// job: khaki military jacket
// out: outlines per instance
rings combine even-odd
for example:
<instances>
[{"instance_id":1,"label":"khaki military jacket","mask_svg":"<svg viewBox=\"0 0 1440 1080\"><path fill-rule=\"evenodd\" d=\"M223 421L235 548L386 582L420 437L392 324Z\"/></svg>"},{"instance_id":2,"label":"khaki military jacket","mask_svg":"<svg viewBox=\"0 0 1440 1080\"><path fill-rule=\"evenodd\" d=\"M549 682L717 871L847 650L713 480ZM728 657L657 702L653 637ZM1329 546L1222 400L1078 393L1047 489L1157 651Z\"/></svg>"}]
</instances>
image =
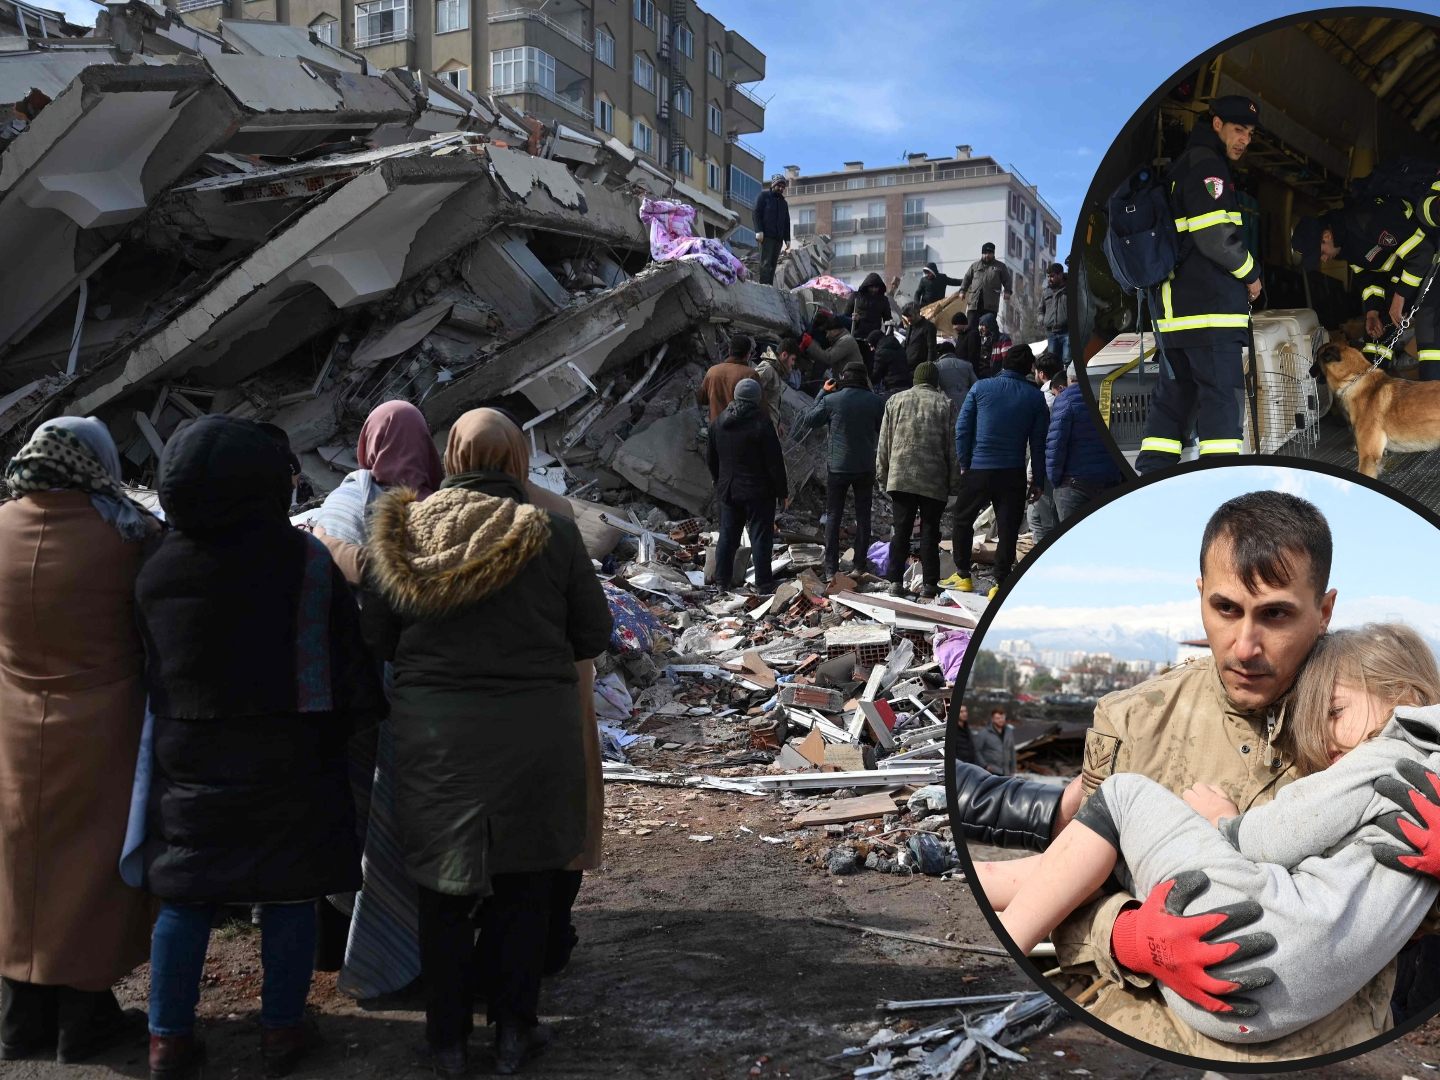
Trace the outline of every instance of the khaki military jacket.
<instances>
[{"instance_id":1,"label":"khaki military jacket","mask_svg":"<svg viewBox=\"0 0 1440 1080\"><path fill-rule=\"evenodd\" d=\"M1086 799L1113 772L1131 772L1148 776L1177 794L1200 780L1220 787L1242 811L1270 801L1283 786L1299 776L1293 762L1273 746L1286 721L1287 701L1256 712L1239 711L1227 698L1212 657L1184 665L1130 689L1108 695L1099 701L1085 742L1082 782ZM1393 960L1345 1006L1296 1033L1264 1044L1224 1044L1201 1035L1172 1014L1152 980L1120 968L1109 951L1113 924L1123 905L1137 898L1116 892L1077 910L1052 933L1060 966L1068 972L1100 976L1107 980L1088 1012L1100 1020L1136 1038L1177 1053L1224 1061L1261 1062L1306 1058L1346 1048L1376 1036L1392 1026L1389 1004L1395 980Z\"/></svg>"}]
</instances>

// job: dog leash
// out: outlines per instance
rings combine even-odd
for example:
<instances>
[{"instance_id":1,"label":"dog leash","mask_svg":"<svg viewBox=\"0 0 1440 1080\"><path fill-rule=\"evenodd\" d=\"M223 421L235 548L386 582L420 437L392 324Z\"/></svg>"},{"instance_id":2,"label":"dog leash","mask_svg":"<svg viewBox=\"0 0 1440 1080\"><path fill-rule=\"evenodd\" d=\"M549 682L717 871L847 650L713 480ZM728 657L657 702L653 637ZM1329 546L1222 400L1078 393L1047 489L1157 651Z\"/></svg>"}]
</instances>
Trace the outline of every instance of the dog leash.
<instances>
[{"instance_id":1,"label":"dog leash","mask_svg":"<svg viewBox=\"0 0 1440 1080\"><path fill-rule=\"evenodd\" d=\"M1379 368L1387 354L1393 355L1393 351L1397 343L1409 329L1440 269L1440 253L1432 259L1432 265L1408 313L1404 314L1388 341L1384 343L1371 363L1372 370Z\"/></svg>"}]
</instances>

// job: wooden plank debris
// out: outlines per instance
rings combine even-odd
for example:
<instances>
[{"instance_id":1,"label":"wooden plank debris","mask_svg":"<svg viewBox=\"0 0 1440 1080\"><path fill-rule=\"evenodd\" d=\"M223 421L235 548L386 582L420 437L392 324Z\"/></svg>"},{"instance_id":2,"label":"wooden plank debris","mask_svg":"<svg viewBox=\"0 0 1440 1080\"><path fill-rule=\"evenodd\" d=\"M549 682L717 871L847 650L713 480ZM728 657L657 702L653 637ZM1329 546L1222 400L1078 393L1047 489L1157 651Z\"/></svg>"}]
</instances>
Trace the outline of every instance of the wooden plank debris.
<instances>
[{"instance_id":1,"label":"wooden plank debris","mask_svg":"<svg viewBox=\"0 0 1440 1080\"><path fill-rule=\"evenodd\" d=\"M790 823L789 829L837 824L881 817L897 812L897 800L890 794L881 793L843 799L823 801L813 808L797 815Z\"/></svg>"}]
</instances>

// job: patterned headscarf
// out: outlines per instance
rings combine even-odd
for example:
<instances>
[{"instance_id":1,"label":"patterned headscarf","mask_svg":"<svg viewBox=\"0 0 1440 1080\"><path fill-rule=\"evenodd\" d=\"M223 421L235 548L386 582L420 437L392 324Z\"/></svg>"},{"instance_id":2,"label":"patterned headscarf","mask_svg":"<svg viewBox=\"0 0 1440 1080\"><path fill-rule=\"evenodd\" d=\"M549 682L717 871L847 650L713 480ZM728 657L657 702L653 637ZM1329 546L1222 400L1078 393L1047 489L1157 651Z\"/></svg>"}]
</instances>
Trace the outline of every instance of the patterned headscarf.
<instances>
[{"instance_id":1,"label":"patterned headscarf","mask_svg":"<svg viewBox=\"0 0 1440 1080\"><path fill-rule=\"evenodd\" d=\"M57 490L76 490L88 493L97 512L128 541L143 540L150 528L151 515L125 495L121 482L119 454L105 424L94 418L60 417L41 424L27 443L8 464L5 473L6 484L12 497L19 498L30 493Z\"/></svg>"}]
</instances>

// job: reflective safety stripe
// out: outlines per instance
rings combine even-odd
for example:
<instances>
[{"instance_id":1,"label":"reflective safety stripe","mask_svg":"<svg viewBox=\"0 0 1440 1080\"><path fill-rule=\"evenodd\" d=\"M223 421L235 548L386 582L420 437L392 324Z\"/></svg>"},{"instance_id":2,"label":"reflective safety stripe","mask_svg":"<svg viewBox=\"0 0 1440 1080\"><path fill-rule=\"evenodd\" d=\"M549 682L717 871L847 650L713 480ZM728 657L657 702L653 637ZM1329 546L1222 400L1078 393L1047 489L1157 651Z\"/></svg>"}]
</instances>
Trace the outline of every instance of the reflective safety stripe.
<instances>
[{"instance_id":1,"label":"reflective safety stripe","mask_svg":"<svg viewBox=\"0 0 1440 1080\"><path fill-rule=\"evenodd\" d=\"M1401 282L1411 287L1417 287L1421 284L1423 279L1420 276L1414 275L1402 270L1399 276Z\"/></svg>"},{"instance_id":2,"label":"reflective safety stripe","mask_svg":"<svg viewBox=\"0 0 1440 1080\"><path fill-rule=\"evenodd\" d=\"M1420 349L1417 354L1418 360L1422 362L1433 361L1440 361L1440 349Z\"/></svg>"},{"instance_id":3,"label":"reflective safety stripe","mask_svg":"<svg viewBox=\"0 0 1440 1080\"><path fill-rule=\"evenodd\" d=\"M1382 359L1393 359L1393 350L1378 343L1369 343L1364 345L1362 351L1366 354L1379 357Z\"/></svg>"},{"instance_id":4,"label":"reflective safety stripe","mask_svg":"<svg viewBox=\"0 0 1440 1080\"><path fill-rule=\"evenodd\" d=\"M1247 278L1254 268L1254 257L1247 252L1247 256L1243 264L1236 270L1232 271L1232 276L1243 281Z\"/></svg>"},{"instance_id":5,"label":"reflective safety stripe","mask_svg":"<svg viewBox=\"0 0 1440 1080\"><path fill-rule=\"evenodd\" d=\"M1377 285L1365 287L1362 293L1362 301L1373 297L1384 298L1385 294L1384 288Z\"/></svg>"},{"instance_id":6,"label":"reflective safety stripe","mask_svg":"<svg viewBox=\"0 0 1440 1080\"><path fill-rule=\"evenodd\" d=\"M1414 234L1397 249L1397 255L1402 258L1407 257L1418 245L1424 241L1425 237L1423 230L1417 229Z\"/></svg>"},{"instance_id":7,"label":"reflective safety stripe","mask_svg":"<svg viewBox=\"0 0 1440 1080\"><path fill-rule=\"evenodd\" d=\"M1171 283L1173 279L1173 274L1162 284L1162 316L1160 320L1162 322L1173 317L1172 298L1172 288Z\"/></svg>"},{"instance_id":8,"label":"reflective safety stripe","mask_svg":"<svg viewBox=\"0 0 1440 1080\"><path fill-rule=\"evenodd\" d=\"M1352 273L1360 274L1364 271L1364 267L1354 264L1350 264L1350 269Z\"/></svg>"},{"instance_id":9,"label":"reflective safety stripe","mask_svg":"<svg viewBox=\"0 0 1440 1080\"><path fill-rule=\"evenodd\" d=\"M1422 203L1421 210L1422 217L1428 225L1434 226L1438 224L1435 215L1435 205L1440 196L1431 196Z\"/></svg>"},{"instance_id":10,"label":"reflective safety stripe","mask_svg":"<svg viewBox=\"0 0 1440 1080\"><path fill-rule=\"evenodd\" d=\"M1188 218L1175 218L1176 229L1181 232L1189 231L1194 232L1217 225L1229 223L1239 226L1243 223L1240 213L1218 210Z\"/></svg>"},{"instance_id":11,"label":"reflective safety stripe","mask_svg":"<svg viewBox=\"0 0 1440 1080\"><path fill-rule=\"evenodd\" d=\"M1388 272L1393 268L1396 261L1401 256L1397 253L1389 255L1390 256L1383 265L1379 268L1381 272Z\"/></svg>"},{"instance_id":12,"label":"reflective safety stripe","mask_svg":"<svg viewBox=\"0 0 1440 1080\"><path fill-rule=\"evenodd\" d=\"M1210 328L1243 328L1249 325L1250 316L1246 313L1239 314L1209 314L1157 319L1157 328L1161 333Z\"/></svg>"},{"instance_id":13,"label":"reflective safety stripe","mask_svg":"<svg viewBox=\"0 0 1440 1080\"><path fill-rule=\"evenodd\" d=\"M1142 452L1148 451L1180 455L1182 451L1182 443L1178 440L1161 438L1157 437L1147 437L1142 440L1140 448Z\"/></svg>"},{"instance_id":14,"label":"reflective safety stripe","mask_svg":"<svg viewBox=\"0 0 1440 1080\"><path fill-rule=\"evenodd\" d=\"M1242 450L1242 439L1215 439L1213 440L1199 440L1199 455L1216 454L1239 454Z\"/></svg>"}]
</instances>

